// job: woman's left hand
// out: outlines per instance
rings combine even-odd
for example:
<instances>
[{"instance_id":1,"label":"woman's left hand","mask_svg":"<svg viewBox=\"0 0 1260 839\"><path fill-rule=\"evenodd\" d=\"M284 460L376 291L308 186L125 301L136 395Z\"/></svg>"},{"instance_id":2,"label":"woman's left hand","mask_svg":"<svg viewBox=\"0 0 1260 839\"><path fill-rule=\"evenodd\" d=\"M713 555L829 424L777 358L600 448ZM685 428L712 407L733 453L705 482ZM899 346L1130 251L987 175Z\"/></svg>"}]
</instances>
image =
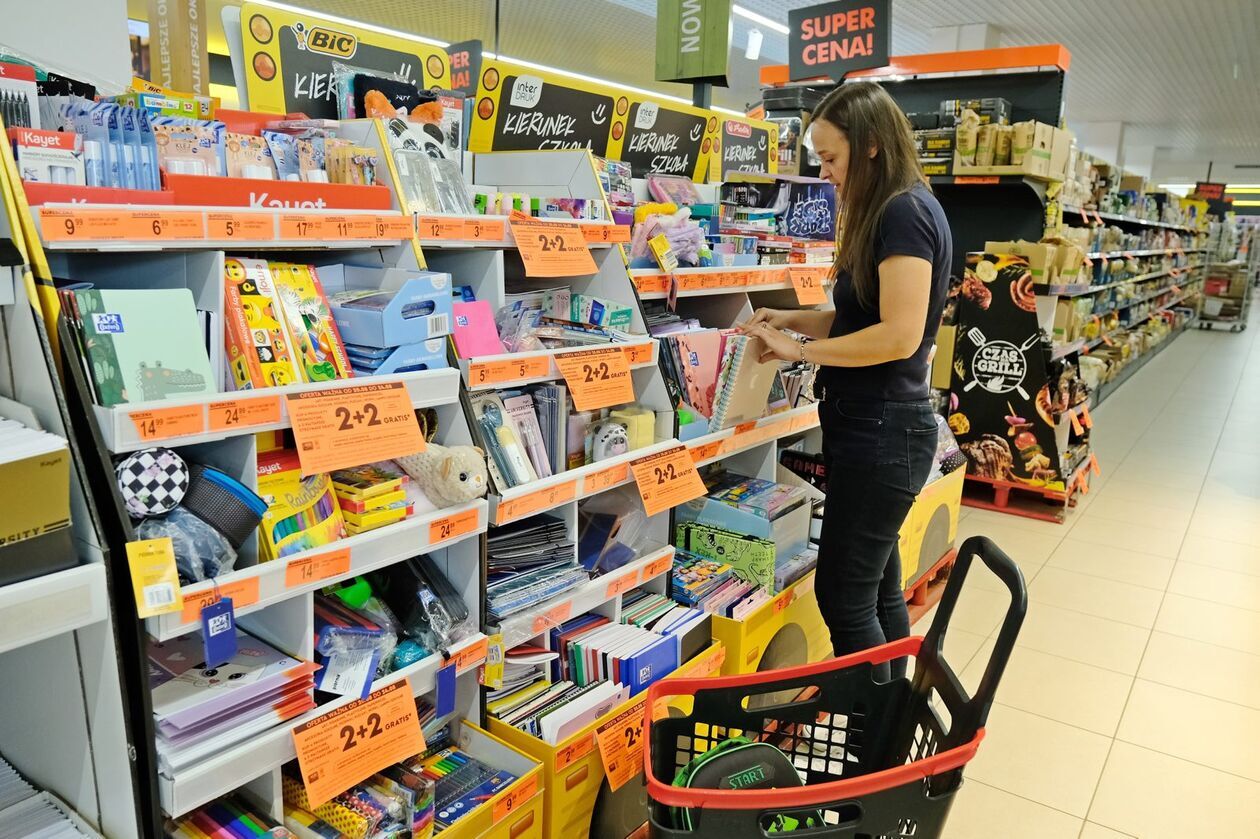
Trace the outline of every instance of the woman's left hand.
<instances>
[{"instance_id":1,"label":"woman's left hand","mask_svg":"<svg viewBox=\"0 0 1260 839\"><path fill-rule=\"evenodd\" d=\"M754 326L749 333L752 337L760 339L765 347L759 360L763 362L773 359L777 359L785 361L796 361L800 359L800 345L798 341L763 321Z\"/></svg>"}]
</instances>

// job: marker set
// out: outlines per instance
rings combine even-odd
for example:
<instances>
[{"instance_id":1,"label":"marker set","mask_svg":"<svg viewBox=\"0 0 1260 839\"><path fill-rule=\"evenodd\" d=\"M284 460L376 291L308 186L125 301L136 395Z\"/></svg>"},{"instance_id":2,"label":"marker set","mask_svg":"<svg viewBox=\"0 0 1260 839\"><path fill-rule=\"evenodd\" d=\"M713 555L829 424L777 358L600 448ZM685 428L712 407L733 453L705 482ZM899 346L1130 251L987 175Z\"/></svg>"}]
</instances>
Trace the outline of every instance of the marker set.
<instances>
[{"instance_id":1,"label":"marker set","mask_svg":"<svg viewBox=\"0 0 1260 839\"><path fill-rule=\"evenodd\" d=\"M420 774L436 782L436 821L439 828L445 828L485 803L516 780L516 776L506 771L487 766L459 749L451 747L426 758L419 769Z\"/></svg>"}]
</instances>

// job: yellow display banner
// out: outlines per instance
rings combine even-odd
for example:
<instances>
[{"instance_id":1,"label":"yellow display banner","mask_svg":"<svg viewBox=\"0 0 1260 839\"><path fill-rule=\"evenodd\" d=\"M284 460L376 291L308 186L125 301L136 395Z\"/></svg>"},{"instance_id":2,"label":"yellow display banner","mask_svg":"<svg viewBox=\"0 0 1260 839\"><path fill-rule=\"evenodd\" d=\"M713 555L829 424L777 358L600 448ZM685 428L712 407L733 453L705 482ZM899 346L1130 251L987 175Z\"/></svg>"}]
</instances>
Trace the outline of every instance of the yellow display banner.
<instances>
[{"instance_id":1,"label":"yellow display banner","mask_svg":"<svg viewBox=\"0 0 1260 839\"><path fill-rule=\"evenodd\" d=\"M334 62L407 78L422 89L450 88L449 59L443 47L319 17L313 13L245 2L240 9L247 94L251 110L276 113L301 112L312 118L337 118L337 87L333 66Z\"/></svg>"},{"instance_id":2,"label":"yellow display banner","mask_svg":"<svg viewBox=\"0 0 1260 839\"><path fill-rule=\"evenodd\" d=\"M778 127L775 123L743 117L723 116L718 130L712 138L709 172L709 182L722 182L727 172L736 171L775 174L778 168Z\"/></svg>"},{"instance_id":3,"label":"yellow display banner","mask_svg":"<svg viewBox=\"0 0 1260 839\"><path fill-rule=\"evenodd\" d=\"M649 173L680 175L702 182L708 173L710 156L719 128L720 118L713 112L657 98L645 97L631 97L626 114L618 117L612 128L608 156L631 164L635 177L641 177Z\"/></svg>"}]
</instances>

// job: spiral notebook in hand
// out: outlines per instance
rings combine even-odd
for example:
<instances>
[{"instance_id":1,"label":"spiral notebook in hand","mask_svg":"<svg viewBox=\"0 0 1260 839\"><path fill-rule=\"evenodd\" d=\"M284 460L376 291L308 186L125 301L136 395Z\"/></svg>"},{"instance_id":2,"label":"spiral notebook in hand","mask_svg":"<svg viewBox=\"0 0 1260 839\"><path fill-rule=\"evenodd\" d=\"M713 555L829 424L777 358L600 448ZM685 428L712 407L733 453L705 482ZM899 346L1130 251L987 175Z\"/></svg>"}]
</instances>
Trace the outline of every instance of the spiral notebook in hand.
<instances>
[{"instance_id":1,"label":"spiral notebook in hand","mask_svg":"<svg viewBox=\"0 0 1260 839\"><path fill-rule=\"evenodd\" d=\"M726 348L718 375L714 408L709 428L716 431L762 417L766 412L769 394L779 367L777 360L762 362L758 359L765 346L759 339L740 335L729 335L726 340Z\"/></svg>"}]
</instances>

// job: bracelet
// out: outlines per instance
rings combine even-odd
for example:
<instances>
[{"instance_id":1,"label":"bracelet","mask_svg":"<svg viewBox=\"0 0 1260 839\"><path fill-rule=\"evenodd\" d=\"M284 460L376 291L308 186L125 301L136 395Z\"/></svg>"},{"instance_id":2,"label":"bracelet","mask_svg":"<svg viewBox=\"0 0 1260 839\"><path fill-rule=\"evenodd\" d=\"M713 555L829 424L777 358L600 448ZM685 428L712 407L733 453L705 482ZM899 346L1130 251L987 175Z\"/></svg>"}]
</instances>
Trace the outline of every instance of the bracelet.
<instances>
[{"instance_id":1,"label":"bracelet","mask_svg":"<svg viewBox=\"0 0 1260 839\"><path fill-rule=\"evenodd\" d=\"M805 348L808 338L802 335L798 339L800 351L800 361L803 363L807 363L805 355Z\"/></svg>"}]
</instances>

